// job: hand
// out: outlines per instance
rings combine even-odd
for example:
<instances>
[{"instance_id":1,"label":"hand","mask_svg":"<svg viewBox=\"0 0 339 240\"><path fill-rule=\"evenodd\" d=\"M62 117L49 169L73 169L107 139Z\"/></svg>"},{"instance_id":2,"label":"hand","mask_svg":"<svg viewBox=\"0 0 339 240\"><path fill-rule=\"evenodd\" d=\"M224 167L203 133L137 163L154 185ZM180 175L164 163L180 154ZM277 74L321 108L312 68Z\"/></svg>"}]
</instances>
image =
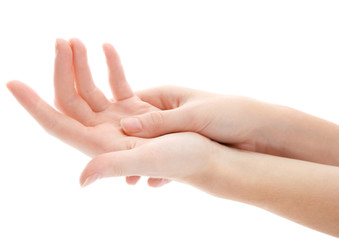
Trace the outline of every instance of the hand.
<instances>
[{"instance_id":1,"label":"hand","mask_svg":"<svg viewBox=\"0 0 339 240\"><path fill-rule=\"evenodd\" d=\"M244 97L230 96L219 95L191 89L171 86L166 86L138 92L137 95L143 100L164 111L159 111L148 113L130 118L122 119L121 123L125 133L132 136L145 137L154 137L169 133L189 131L198 133L219 142L232 145L240 149L272 154L275 153L268 145L269 128L272 114L273 105L268 104Z\"/></svg>"},{"instance_id":2,"label":"hand","mask_svg":"<svg viewBox=\"0 0 339 240\"><path fill-rule=\"evenodd\" d=\"M338 190L339 184L339 168L337 167L257 153L239 150L227 147L212 141L196 133L186 133L170 134L147 140L141 145L129 150L106 153L96 157L86 166L80 178L81 185L86 186L101 178L133 175L150 176L156 178L162 177L188 184L215 196L249 204L262 208L301 224L338 237L339 212L334 210L339 208L339 194Z\"/></svg>"},{"instance_id":3,"label":"hand","mask_svg":"<svg viewBox=\"0 0 339 240\"><path fill-rule=\"evenodd\" d=\"M153 111L158 111L157 108L139 99L132 91L125 78L122 66L120 62L119 57L113 46L106 44L103 45L109 71L109 81L115 100L108 100L100 90L94 85L88 63L87 59L86 48L80 40L76 39L72 39L68 42L59 38L56 43L55 71L54 75L55 93L55 104L62 113L58 112L44 101L30 88L26 85L18 81L12 81L7 84L8 88L21 104L39 123L46 131L90 156L95 156L102 153L122 150L131 149L145 141L144 139L126 136L121 130L120 123L121 118L137 114L141 114ZM138 181L139 177L135 176L126 179L129 184L134 184ZM154 186L160 181L157 179L150 179L149 184Z\"/></svg>"},{"instance_id":4,"label":"hand","mask_svg":"<svg viewBox=\"0 0 339 240\"><path fill-rule=\"evenodd\" d=\"M136 94L143 100L164 111L158 111L144 114L130 118L122 119L121 123L125 133L131 136L146 137L152 137L175 132L190 131L199 133L218 142L233 146L239 149L319 163L329 165L339 166L339 137L339 127L335 124L288 107L270 104L243 97L219 95L186 88L169 86L142 91Z\"/></svg>"},{"instance_id":5,"label":"hand","mask_svg":"<svg viewBox=\"0 0 339 240\"><path fill-rule=\"evenodd\" d=\"M100 178L137 175L144 176L149 176L156 179L164 178L186 183L191 184L197 179L203 180L212 177L215 171L214 166L214 162L217 158L219 148L227 148L217 143L210 140L198 134L186 132L187 133L180 133L170 134L155 138L145 140L141 145L137 145L134 149L113 152L109 153L105 153L96 157L90 161L84 170L80 178L80 183L83 187L88 185ZM159 186L163 182L159 180Z\"/></svg>"}]
</instances>

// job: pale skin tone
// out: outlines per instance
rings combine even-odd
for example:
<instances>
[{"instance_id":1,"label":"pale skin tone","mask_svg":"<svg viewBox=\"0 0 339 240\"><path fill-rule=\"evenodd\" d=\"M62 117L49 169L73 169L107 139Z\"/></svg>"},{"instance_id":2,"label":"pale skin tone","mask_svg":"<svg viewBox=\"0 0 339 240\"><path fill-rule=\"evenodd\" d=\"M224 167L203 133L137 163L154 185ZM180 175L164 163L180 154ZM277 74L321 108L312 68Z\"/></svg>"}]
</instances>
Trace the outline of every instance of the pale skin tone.
<instances>
[{"instance_id":1,"label":"pale skin tone","mask_svg":"<svg viewBox=\"0 0 339 240\"><path fill-rule=\"evenodd\" d=\"M330 122L287 107L267 103L244 97L215 94L197 90L173 86L164 86L138 92L137 95L143 100L162 110L128 118L122 119L121 123L125 133L132 136L145 137L155 137L174 132L196 132L218 142L225 143L239 149L314 162L331 165L339 166L339 125Z\"/></svg>"},{"instance_id":2,"label":"pale skin tone","mask_svg":"<svg viewBox=\"0 0 339 240\"><path fill-rule=\"evenodd\" d=\"M57 43L57 53L55 63L55 83L56 105L62 113L58 112L41 99L36 93L27 86L17 81L8 83L8 87L17 99L48 132L91 156L95 156L86 167L80 177L80 184L87 186L99 178L122 176L131 176L126 180L131 184L135 184L140 176L150 176L149 185L159 186L171 180L182 182L194 186L215 196L248 203L268 210L304 225L339 237L339 183L338 126L328 122L291 109L264 103L241 97L223 96L182 88L170 87L147 90L134 94L126 81L118 56L111 45L105 44L104 48L110 73L110 83L115 100L109 100L95 87L90 75L85 54L85 48L79 40L73 39L69 42L59 39ZM126 120L132 116L133 120ZM132 136L126 136L124 132Z\"/></svg>"},{"instance_id":3,"label":"pale skin tone","mask_svg":"<svg viewBox=\"0 0 339 240\"><path fill-rule=\"evenodd\" d=\"M109 44L103 44L109 72L109 82L114 96L114 100L107 99L101 91L94 84L88 64L85 45L79 39L71 39L69 42L62 39L57 39L56 44L56 50L54 75L55 97L55 105L61 112L57 111L43 100L30 88L26 85L18 81L12 81L7 84L8 88L22 105L39 123L47 132L92 157L102 153L133 148L134 146L142 143L144 139L126 136L122 131L120 125L120 118L134 114L139 114L158 110L157 108L147 103L142 101L134 94L126 81L123 69L118 55L114 48ZM168 180L150 178L148 182L150 186L158 186L167 183ZM131 184L135 184L139 177L130 176L126 178L127 183Z\"/></svg>"}]
</instances>

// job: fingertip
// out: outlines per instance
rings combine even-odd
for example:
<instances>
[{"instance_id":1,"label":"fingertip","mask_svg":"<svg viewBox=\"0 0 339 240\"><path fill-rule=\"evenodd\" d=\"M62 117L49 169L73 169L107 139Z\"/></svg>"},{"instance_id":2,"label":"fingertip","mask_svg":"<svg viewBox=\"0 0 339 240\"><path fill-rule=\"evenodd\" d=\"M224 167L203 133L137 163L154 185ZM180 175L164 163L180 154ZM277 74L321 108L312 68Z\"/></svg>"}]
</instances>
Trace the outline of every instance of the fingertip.
<instances>
[{"instance_id":1,"label":"fingertip","mask_svg":"<svg viewBox=\"0 0 339 240\"><path fill-rule=\"evenodd\" d=\"M13 86L14 86L18 83L16 82L20 82L16 80L12 80L7 82L5 83L7 84L5 84L8 90L12 91Z\"/></svg>"},{"instance_id":2,"label":"fingertip","mask_svg":"<svg viewBox=\"0 0 339 240\"><path fill-rule=\"evenodd\" d=\"M104 153L99 155L95 157L87 163L86 167L85 167L80 176L80 183L84 183L85 180L89 177L95 174L99 174L102 177L108 177L110 172L111 166L111 159L113 159L114 153L115 152L112 152L108 153Z\"/></svg>"},{"instance_id":3,"label":"fingertip","mask_svg":"<svg viewBox=\"0 0 339 240\"><path fill-rule=\"evenodd\" d=\"M83 180L80 182L81 187L85 187L93 183L97 180L100 179L100 174L95 173L95 174L88 176L85 180L81 179Z\"/></svg>"},{"instance_id":4,"label":"fingertip","mask_svg":"<svg viewBox=\"0 0 339 240\"><path fill-rule=\"evenodd\" d=\"M85 48L85 44L78 38L70 38L69 41L71 47L74 48L72 47L76 46L80 47Z\"/></svg>"},{"instance_id":5,"label":"fingertip","mask_svg":"<svg viewBox=\"0 0 339 240\"><path fill-rule=\"evenodd\" d=\"M72 49L73 52L74 50L74 45L76 45L77 39L75 38L70 38L68 41L70 46Z\"/></svg>"},{"instance_id":6,"label":"fingertip","mask_svg":"<svg viewBox=\"0 0 339 240\"><path fill-rule=\"evenodd\" d=\"M105 44L104 42L102 46L104 50L109 48L113 48L113 45L109 43L106 42Z\"/></svg>"},{"instance_id":7,"label":"fingertip","mask_svg":"<svg viewBox=\"0 0 339 240\"><path fill-rule=\"evenodd\" d=\"M80 176L80 182L83 182L88 176L93 175L93 174L98 172L98 165L101 165L100 160L104 154L101 154L91 159L87 164L83 170Z\"/></svg>"},{"instance_id":8,"label":"fingertip","mask_svg":"<svg viewBox=\"0 0 339 240\"><path fill-rule=\"evenodd\" d=\"M46 126L49 126L51 123L56 121L52 115L50 107L47 103L43 101L35 91L29 86L17 80L13 80L6 84L9 90L17 101L35 118L42 127L46 129Z\"/></svg>"},{"instance_id":9,"label":"fingertip","mask_svg":"<svg viewBox=\"0 0 339 240\"><path fill-rule=\"evenodd\" d=\"M74 38L70 38L69 41L71 43L81 42L81 40L77 38L73 37Z\"/></svg>"},{"instance_id":10,"label":"fingertip","mask_svg":"<svg viewBox=\"0 0 339 240\"><path fill-rule=\"evenodd\" d=\"M126 183L129 185L136 185L140 179L140 176L127 176L126 179Z\"/></svg>"},{"instance_id":11,"label":"fingertip","mask_svg":"<svg viewBox=\"0 0 339 240\"><path fill-rule=\"evenodd\" d=\"M85 45L80 39L76 38L72 38L69 40L70 46L74 55L78 56L76 59L79 61L79 56L85 57L87 58L87 50Z\"/></svg>"},{"instance_id":12,"label":"fingertip","mask_svg":"<svg viewBox=\"0 0 339 240\"><path fill-rule=\"evenodd\" d=\"M56 38L55 47L56 48L56 52L59 52L59 50L67 48L70 48L71 45L70 42L64 39L60 38Z\"/></svg>"},{"instance_id":13,"label":"fingertip","mask_svg":"<svg viewBox=\"0 0 339 240\"><path fill-rule=\"evenodd\" d=\"M16 83L14 81L10 81L5 84L7 89L13 94L14 94L13 91L13 87L14 89L13 85L14 87Z\"/></svg>"},{"instance_id":14,"label":"fingertip","mask_svg":"<svg viewBox=\"0 0 339 240\"><path fill-rule=\"evenodd\" d=\"M171 181L169 179L159 178L149 178L147 182L150 187L152 187L157 188L165 185Z\"/></svg>"},{"instance_id":15,"label":"fingertip","mask_svg":"<svg viewBox=\"0 0 339 240\"><path fill-rule=\"evenodd\" d=\"M86 168L85 168L80 175L79 179L79 183L81 187L85 181L86 177L85 172Z\"/></svg>"},{"instance_id":16,"label":"fingertip","mask_svg":"<svg viewBox=\"0 0 339 240\"><path fill-rule=\"evenodd\" d=\"M113 45L109 43L104 43L102 46L104 52L106 56L111 56L115 54L117 54L117 53Z\"/></svg>"},{"instance_id":17,"label":"fingertip","mask_svg":"<svg viewBox=\"0 0 339 240\"><path fill-rule=\"evenodd\" d=\"M15 80L11 80L5 83L6 87L9 87L7 86Z\"/></svg>"},{"instance_id":18,"label":"fingertip","mask_svg":"<svg viewBox=\"0 0 339 240\"><path fill-rule=\"evenodd\" d=\"M56 53L58 53L60 49L60 48L64 48L64 47L67 43L68 47L70 44L67 40L60 38L56 38L55 45L55 49Z\"/></svg>"},{"instance_id":19,"label":"fingertip","mask_svg":"<svg viewBox=\"0 0 339 240\"><path fill-rule=\"evenodd\" d=\"M56 47L57 46L65 40L61 38L56 38L55 43Z\"/></svg>"},{"instance_id":20,"label":"fingertip","mask_svg":"<svg viewBox=\"0 0 339 240\"><path fill-rule=\"evenodd\" d=\"M15 96L19 94L27 96L25 95L32 93L33 91L30 87L23 83L17 80L12 80L8 82L7 81L6 86L11 93L15 95Z\"/></svg>"},{"instance_id":21,"label":"fingertip","mask_svg":"<svg viewBox=\"0 0 339 240\"><path fill-rule=\"evenodd\" d=\"M93 161L90 161L87 165L83 171L80 176L79 181L81 187L84 187L95 181L98 177L99 179L100 174L92 168L91 169L90 163ZM96 176L96 179L94 179L94 177L91 176Z\"/></svg>"}]
</instances>

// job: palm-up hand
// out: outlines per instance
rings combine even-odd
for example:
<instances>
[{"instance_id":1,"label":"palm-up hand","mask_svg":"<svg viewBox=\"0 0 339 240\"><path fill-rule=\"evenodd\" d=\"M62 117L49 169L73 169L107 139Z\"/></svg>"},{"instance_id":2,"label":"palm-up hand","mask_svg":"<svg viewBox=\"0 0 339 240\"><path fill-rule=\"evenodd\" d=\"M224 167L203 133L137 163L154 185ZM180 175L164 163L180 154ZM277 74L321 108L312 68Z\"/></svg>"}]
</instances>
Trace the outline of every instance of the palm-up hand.
<instances>
[{"instance_id":1,"label":"palm-up hand","mask_svg":"<svg viewBox=\"0 0 339 240\"><path fill-rule=\"evenodd\" d=\"M103 47L106 57L109 73L109 81L115 100L108 100L100 90L94 85L88 63L85 45L79 39L72 39L68 42L59 38L56 43L56 50L54 80L55 88L55 105L62 113L58 112L43 100L30 88L26 85L18 81L12 81L7 84L8 88L23 106L39 123L46 131L90 156L94 156L107 152L131 149L138 145L142 144L146 139L127 136L122 132L120 125L120 119L127 116L136 115L159 110L151 105L140 100L132 91L125 78L123 69L118 55L114 48L109 44L104 44ZM165 183L167 180L155 179L149 178L149 185L154 186ZM129 184L134 184L138 181L139 177L135 176L131 176L126 179Z\"/></svg>"}]
</instances>

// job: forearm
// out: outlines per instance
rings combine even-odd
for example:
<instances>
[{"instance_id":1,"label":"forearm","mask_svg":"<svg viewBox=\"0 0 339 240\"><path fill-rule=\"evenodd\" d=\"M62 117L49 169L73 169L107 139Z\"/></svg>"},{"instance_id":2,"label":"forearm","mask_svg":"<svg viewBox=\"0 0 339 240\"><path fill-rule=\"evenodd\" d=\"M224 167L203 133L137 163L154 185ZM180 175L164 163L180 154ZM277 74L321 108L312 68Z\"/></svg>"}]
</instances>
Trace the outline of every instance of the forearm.
<instances>
[{"instance_id":1,"label":"forearm","mask_svg":"<svg viewBox=\"0 0 339 240\"><path fill-rule=\"evenodd\" d=\"M207 192L216 196L246 203L257 206L282 216L298 223L323 232L337 236L339 236L339 168L337 167L278 157L255 153L227 149L227 154L216 159L213 172L203 177L189 179L189 183Z\"/></svg>"},{"instance_id":2,"label":"forearm","mask_svg":"<svg viewBox=\"0 0 339 240\"><path fill-rule=\"evenodd\" d=\"M338 125L291 108L279 106L274 106L269 114L269 122L263 131L265 135L263 145L268 146L268 151L271 154L297 159L337 166L339 166L339 127Z\"/></svg>"}]
</instances>

